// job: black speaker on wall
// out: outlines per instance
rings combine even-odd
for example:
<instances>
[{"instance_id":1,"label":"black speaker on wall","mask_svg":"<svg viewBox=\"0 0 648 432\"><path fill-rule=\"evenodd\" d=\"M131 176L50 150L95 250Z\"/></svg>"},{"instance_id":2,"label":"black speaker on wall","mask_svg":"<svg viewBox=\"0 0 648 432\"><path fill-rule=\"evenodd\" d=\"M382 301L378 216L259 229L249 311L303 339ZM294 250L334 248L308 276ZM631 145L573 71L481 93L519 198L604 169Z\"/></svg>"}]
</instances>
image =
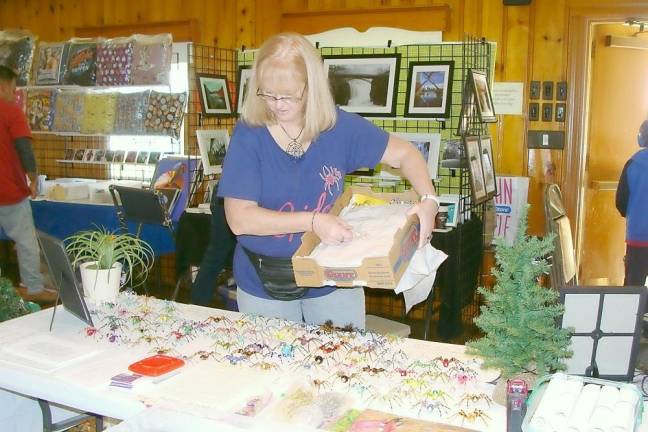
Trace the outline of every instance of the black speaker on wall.
<instances>
[{"instance_id":1,"label":"black speaker on wall","mask_svg":"<svg viewBox=\"0 0 648 432\"><path fill-rule=\"evenodd\" d=\"M531 0L503 0L503 4L506 6L529 5L531 2Z\"/></svg>"}]
</instances>

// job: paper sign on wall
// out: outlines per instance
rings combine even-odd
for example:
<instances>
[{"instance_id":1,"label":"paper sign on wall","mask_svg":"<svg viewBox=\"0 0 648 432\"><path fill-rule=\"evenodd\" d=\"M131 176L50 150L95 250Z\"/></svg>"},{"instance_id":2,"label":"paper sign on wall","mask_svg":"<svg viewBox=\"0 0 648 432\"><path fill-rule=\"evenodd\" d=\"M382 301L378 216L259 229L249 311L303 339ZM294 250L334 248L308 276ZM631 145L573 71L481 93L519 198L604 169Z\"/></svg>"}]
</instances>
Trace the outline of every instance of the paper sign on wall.
<instances>
[{"instance_id":1,"label":"paper sign on wall","mask_svg":"<svg viewBox=\"0 0 648 432\"><path fill-rule=\"evenodd\" d=\"M523 115L523 83L519 82L493 82L492 95L493 103L496 114Z\"/></svg>"},{"instance_id":2,"label":"paper sign on wall","mask_svg":"<svg viewBox=\"0 0 648 432\"><path fill-rule=\"evenodd\" d=\"M518 230L522 206L527 203L529 182L529 177L502 176L498 176L497 180L498 184L497 189L499 193L494 199L496 210L496 223L494 235L494 239L500 238L504 238L506 244L510 246L513 242Z\"/></svg>"}]
</instances>

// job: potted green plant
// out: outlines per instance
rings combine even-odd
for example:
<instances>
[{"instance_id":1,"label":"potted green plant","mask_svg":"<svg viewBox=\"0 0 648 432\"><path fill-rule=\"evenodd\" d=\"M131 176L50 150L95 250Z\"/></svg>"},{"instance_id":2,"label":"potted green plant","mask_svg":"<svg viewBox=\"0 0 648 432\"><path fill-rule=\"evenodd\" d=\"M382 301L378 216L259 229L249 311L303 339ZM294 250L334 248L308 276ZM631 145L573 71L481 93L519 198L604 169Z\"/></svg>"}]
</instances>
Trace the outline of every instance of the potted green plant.
<instances>
[{"instance_id":1,"label":"potted green plant","mask_svg":"<svg viewBox=\"0 0 648 432\"><path fill-rule=\"evenodd\" d=\"M121 287L130 282L133 287L143 283L154 262L154 252L148 243L143 240L128 233L119 233L110 231L104 228L98 228L93 230L81 231L65 239L66 251L70 256L73 267L79 266L85 295L99 301L111 301L115 299Z\"/></svg>"}]
</instances>

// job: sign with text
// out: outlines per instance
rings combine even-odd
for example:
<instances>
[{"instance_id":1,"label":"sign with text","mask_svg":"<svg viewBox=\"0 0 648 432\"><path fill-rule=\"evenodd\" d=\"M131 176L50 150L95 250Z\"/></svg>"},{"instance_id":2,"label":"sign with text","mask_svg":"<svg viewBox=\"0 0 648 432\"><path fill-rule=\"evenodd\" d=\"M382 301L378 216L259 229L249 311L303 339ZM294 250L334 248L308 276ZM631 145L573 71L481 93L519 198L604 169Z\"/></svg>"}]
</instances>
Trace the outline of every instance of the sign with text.
<instances>
[{"instance_id":1,"label":"sign with text","mask_svg":"<svg viewBox=\"0 0 648 432\"><path fill-rule=\"evenodd\" d=\"M498 184L498 195L494 197L494 202L496 209L496 223L494 235L494 239L500 238L504 238L507 245L511 245L513 242L518 230L520 214L523 205L527 203L529 182L529 177L505 176L498 176L497 180Z\"/></svg>"}]
</instances>

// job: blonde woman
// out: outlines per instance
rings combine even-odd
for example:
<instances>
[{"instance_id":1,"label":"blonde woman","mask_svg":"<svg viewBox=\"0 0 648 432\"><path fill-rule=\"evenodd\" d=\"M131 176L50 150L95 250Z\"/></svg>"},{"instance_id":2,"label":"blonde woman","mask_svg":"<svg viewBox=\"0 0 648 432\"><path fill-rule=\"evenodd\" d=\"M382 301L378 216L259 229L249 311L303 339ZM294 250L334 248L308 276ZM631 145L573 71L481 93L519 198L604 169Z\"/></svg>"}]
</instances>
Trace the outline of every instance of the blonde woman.
<instances>
[{"instance_id":1,"label":"blonde woman","mask_svg":"<svg viewBox=\"0 0 648 432\"><path fill-rule=\"evenodd\" d=\"M364 329L365 311L363 288L314 287L303 290L295 286L290 258L299 246L304 232L313 231L326 245L352 241L353 235L348 224L328 211L344 189L344 175L361 167L372 167L381 162L400 169L423 199L414 209L421 221L421 246L429 241L438 207L433 186L429 178L426 163L413 145L384 131L362 117L336 109L320 54L302 35L284 32L268 39L259 49L252 69L248 94L243 105L241 119L235 127L224 163L218 193L223 198L228 224L239 240L234 257L234 276L238 284L237 298L239 311L322 325L328 319L338 326L352 325Z\"/></svg>"}]
</instances>

